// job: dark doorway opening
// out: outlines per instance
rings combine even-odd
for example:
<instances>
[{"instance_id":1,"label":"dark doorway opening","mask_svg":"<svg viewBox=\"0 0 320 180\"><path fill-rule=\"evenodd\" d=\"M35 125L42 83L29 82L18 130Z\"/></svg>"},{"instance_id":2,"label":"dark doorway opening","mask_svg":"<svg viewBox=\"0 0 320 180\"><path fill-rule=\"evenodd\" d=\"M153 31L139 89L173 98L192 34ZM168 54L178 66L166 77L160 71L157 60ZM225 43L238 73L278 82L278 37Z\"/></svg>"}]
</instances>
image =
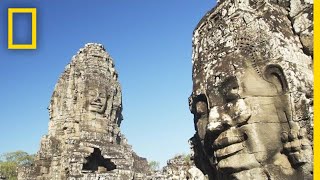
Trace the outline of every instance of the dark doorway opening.
<instances>
[{"instance_id":1,"label":"dark doorway opening","mask_svg":"<svg viewBox=\"0 0 320 180\"><path fill-rule=\"evenodd\" d=\"M109 159L105 159L101 154L101 150L98 148L94 148L94 152L89 155L91 156L87 157L86 158L86 163L83 164L83 170L92 171L94 172L98 170L99 167L103 167L106 168L106 171L110 171L116 169L116 165Z\"/></svg>"}]
</instances>

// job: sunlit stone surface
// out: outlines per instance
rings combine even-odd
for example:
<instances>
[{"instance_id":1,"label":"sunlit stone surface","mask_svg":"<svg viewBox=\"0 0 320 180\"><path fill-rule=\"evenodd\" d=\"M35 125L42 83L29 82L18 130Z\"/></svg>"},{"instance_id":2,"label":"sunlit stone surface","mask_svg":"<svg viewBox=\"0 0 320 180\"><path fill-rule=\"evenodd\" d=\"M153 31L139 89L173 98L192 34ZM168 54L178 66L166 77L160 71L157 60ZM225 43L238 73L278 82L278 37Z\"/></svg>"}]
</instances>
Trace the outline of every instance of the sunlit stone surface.
<instances>
[{"instance_id":1,"label":"sunlit stone surface","mask_svg":"<svg viewBox=\"0 0 320 180\"><path fill-rule=\"evenodd\" d=\"M55 180L72 179L121 179L125 180L132 179L144 179L145 174L149 172L149 167L146 160L136 155L132 150L125 137L120 133L120 126L122 119L122 97L120 85L118 81L118 75L114 67L114 62L101 44L91 44L85 45L72 59L63 72L56 85L49 106L50 119L49 124L49 133L42 138L39 152L37 154L35 165L30 168L21 168L19 174L19 179Z\"/></svg>"},{"instance_id":2,"label":"sunlit stone surface","mask_svg":"<svg viewBox=\"0 0 320 180\"><path fill-rule=\"evenodd\" d=\"M194 158L196 166L212 179L312 179L313 173L312 145L313 125L313 73L312 69L313 51L313 21L312 17L313 1L301 0L284 0L280 1L254 0L223 0L201 20L194 32L193 41L193 90L190 100L190 108L194 116L194 122L196 133L192 139L195 152Z\"/></svg>"}]
</instances>

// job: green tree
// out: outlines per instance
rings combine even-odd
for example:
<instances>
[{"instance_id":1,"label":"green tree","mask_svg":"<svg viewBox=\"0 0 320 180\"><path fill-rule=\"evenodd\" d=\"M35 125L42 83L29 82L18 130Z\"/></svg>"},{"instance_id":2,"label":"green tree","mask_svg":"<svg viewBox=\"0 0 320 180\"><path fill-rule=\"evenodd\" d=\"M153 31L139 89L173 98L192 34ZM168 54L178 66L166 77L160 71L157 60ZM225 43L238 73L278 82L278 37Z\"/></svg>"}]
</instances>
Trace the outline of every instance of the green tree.
<instances>
[{"instance_id":1,"label":"green tree","mask_svg":"<svg viewBox=\"0 0 320 180\"><path fill-rule=\"evenodd\" d=\"M27 153L23 151L14 151L16 152L11 152L5 153L0 156L0 175L4 176L9 180L16 180L17 178L17 167L20 166L25 166L30 165L33 163L35 155L30 155Z\"/></svg>"},{"instance_id":2,"label":"green tree","mask_svg":"<svg viewBox=\"0 0 320 180\"><path fill-rule=\"evenodd\" d=\"M179 159L183 160L185 164L190 165L191 165L192 161L191 158L191 154L180 153L178 154L174 154L176 155L172 158L175 159Z\"/></svg>"},{"instance_id":3,"label":"green tree","mask_svg":"<svg viewBox=\"0 0 320 180\"><path fill-rule=\"evenodd\" d=\"M188 164L190 165L191 163L191 154L188 154L184 156L184 161Z\"/></svg>"},{"instance_id":4,"label":"green tree","mask_svg":"<svg viewBox=\"0 0 320 180\"><path fill-rule=\"evenodd\" d=\"M151 161L150 160L149 165L152 171L156 171L160 169L160 163L156 161Z\"/></svg>"}]
</instances>

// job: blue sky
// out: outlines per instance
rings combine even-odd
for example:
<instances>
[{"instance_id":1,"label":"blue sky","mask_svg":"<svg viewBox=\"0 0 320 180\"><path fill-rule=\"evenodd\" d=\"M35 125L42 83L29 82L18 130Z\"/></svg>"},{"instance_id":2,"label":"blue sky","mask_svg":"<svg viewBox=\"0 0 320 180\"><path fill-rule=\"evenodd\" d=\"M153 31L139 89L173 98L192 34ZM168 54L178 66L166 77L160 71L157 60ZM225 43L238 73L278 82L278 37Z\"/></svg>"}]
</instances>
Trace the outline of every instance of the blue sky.
<instances>
[{"instance_id":1,"label":"blue sky","mask_svg":"<svg viewBox=\"0 0 320 180\"><path fill-rule=\"evenodd\" d=\"M194 134L193 117L188 108L188 99L192 89L191 65L192 42L192 31L205 13L215 6L216 0L87 0L0 0L0 133L0 153L18 150L22 150L35 154L39 148L40 138L48 132L48 113L47 109L54 86L63 70L77 50L89 42L95 42L102 43L113 58L118 72L123 93L123 112L124 120L121 125L121 129L136 152L143 157L161 162L161 166L165 164L166 160L179 153L189 153L189 147L187 140ZM8 7L36 7L38 12L38 36L37 50L7 50L7 11ZM27 23L21 24L16 22L18 28L15 34L18 40L25 41L20 33L28 34L30 27ZM17 22L25 22L21 17Z\"/></svg>"}]
</instances>

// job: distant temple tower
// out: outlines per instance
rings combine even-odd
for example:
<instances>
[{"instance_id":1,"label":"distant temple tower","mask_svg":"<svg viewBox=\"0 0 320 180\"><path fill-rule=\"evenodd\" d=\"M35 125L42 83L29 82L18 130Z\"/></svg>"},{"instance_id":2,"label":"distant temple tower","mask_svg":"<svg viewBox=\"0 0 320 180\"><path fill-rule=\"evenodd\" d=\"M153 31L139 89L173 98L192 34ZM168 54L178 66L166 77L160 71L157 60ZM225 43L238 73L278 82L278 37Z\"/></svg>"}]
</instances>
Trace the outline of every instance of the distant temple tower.
<instances>
[{"instance_id":1,"label":"distant temple tower","mask_svg":"<svg viewBox=\"0 0 320 180\"><path fill-rule=\"evenodd\" d=\"M55 87L51 100L49 108L50 119L49 126L49 133L42 138L40 149L36 157L35 165L31 167L23 167L19 169L19 180L49 180L82 179L86 180L95 179L119 179L123 180L136 179L143 179L144 175L150 170L146 159L141 158L134 153L124 137L120 132L120 126L122 119L122 97L120 85L118 81L118 75L114 67L113 60L105 50L102 45L90 43L85 45L72 59L71 63L67 65L62 75L59 79Z\"/></svg>"}]
</instances>

